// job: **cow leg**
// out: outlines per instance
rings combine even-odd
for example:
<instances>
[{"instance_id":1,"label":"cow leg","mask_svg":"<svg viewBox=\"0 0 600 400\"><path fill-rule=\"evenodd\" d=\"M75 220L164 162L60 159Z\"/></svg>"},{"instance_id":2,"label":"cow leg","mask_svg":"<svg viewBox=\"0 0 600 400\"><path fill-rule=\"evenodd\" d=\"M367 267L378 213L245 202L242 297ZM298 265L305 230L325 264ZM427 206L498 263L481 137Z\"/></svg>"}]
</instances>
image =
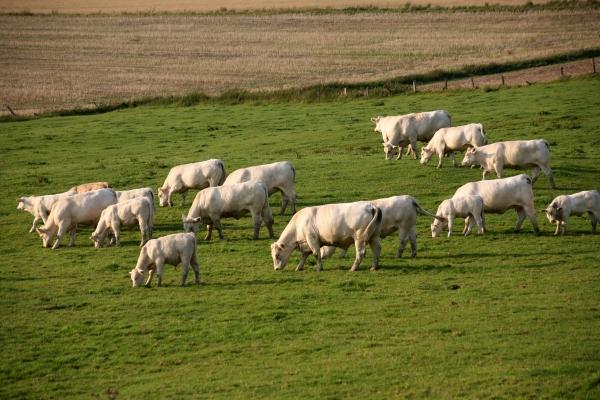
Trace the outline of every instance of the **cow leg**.
<instances>
[{"instance_id":1,"label":"cow leg","mask_svg":"<svg viewBox=\"0 0 600 400\"><path fill-rule=\"evenodd\" d=\"M402 158L403 146L399 146L398 149L398 155L396 156L396 160L400 160Z\"/></svg>"},{"instance_id":2,"label":"cow leg","mask_svg":"<svg viewBox=\"0 0 600 400\"><path fill-rule=\"evenodd\" d=\"M304 267L307 257L312 253L308 252L303 252L302 251L300 260L296 268L296 271L303 271L304 269Z\"/></svg>"},{"instance_id":3,"label":"cow leg","mask_svg":"<svg viewBox=\"0 0 600 400\"><path fill-rule=\"evenodd\" d=\"M482 218L482 214L473 214L473 217L477 226L477 233L479 234L483 234L484 232L484 223Z\"/></svg>"},{"instance_id":4,"label":"cow leg","mask_svg":"<svg viewBox=\"0 0 600 400\"><path fill-rule=\"evenodd\" d=\"M150 236L150 229L144 218L140 217L138 219L139 228L141 233L141 238L140 247L141 247L149 240Z\"/></svg>"},{"instance_id":5,"label":"cow leg","mask_svg":"<svg viewBox=\"0 0 600 400\"><path fill-rule=\"evenodd\" d=\"M379 237L375 237L370 240L369 244L373 254L373 261L371 269L373 271L379 269L379 261L381 250L381 246L380 239Z\"/></svg>"},{"instance_id":6,"label":"cow leg","mask_svg":"<svg viewBox=\"0 0 600 400\"><path fill-rule=\"evenodd\" d=\"M33 220L33 222L30 230L29 231L30 233L35 231L36 225L37 222L41 220L42 220L42 218L38 216L35 216Z\"/></svg>"},{"instance_id":7,"label":"cow leg","mask_svg":"<svg viewBox=\"0 0 600 400\"><path fill-rule=\"evenodd\" d=\"M77 226L76 224L70 231L70 234L69 247L71 247L75 246L75 243Z\"/></svg>"},{"instance_id":8,"label":"cow leg","mask_svg":"<svg viewBox=\"0 0 600 400\"><path fill-rule=\"evenodd\" d=\"M525 210L524 212L523 208L518 208L516 209L518 217L514 231L516 233L518 233L519 232L524 221L526 217Z\"/></svg>"},{"instance_id":9,"label":"cow leg","mask_svg":"<svg viewBox=\"0 0 600 400\"><path fill-rule=\"evenodd\" d=\"M156 267L157 283L157 287L161 287L162 285L162 281L164 265L165 260L161 258L155 262Z\"/></svg>"},{"instance_id":10,"label":"cow leg","mask_svg":"<svg viewBox=\"0 0 600 400\"><path fill-rule=\"evenodd\" d=\"M253 222L253 240L257 240L259 237L259 233L262 222L262 220L261 216L253 211L251 211L252 218Z\"/></svg>"},{"instance_id":11,"label":"cow leg","mask_svg":"<svg viewBox=\"0 0 600 400\"><path fill-rule=\"evenodd\" d=\"M112 228L114 234L115 240L115 246L120 246L120 225L114 225Z\"/></svg>"},{"instance_id":12,"label":"cow leg","mask_svg":"<svg viewBox=\"0 0 600 400\"><path fill-rule=\"evenodd\" d=\"M456 157L455 159L456 152L452 151L454 152L451 152L452 162L453 168L457 167L456 166Z\"/></svg>"},{"instance_id":13,"label":"cow leg","mask_svg":"<svg viewBox=\"0 0 600 400\"><path fill-rule=\"evenodd\" d=\"M561 228L562 222L560 221L556 221L556 228L554 234L556 236L560 235L562 229Z\"/></svg>"},{"instance_id":14,"label":"cow leg","mask_svg":"<svg viewBox=\"0 0 600 400\"><path fill-rule=\"evenodd\" d=\"M145 284L146 287L150 287L150 285L155 273L155 265L149 265L148 268L149 275L147 280Z\"/></svg>"},{"instance_id":15,"label":"cow leg","mask_svg":"<svg viewBox=\"0 0 600 400\"><path fill-rule=\"evenodd\" d=\"M222 226L220 221L220 217L213 217L215 218L211 218L213 222L214 226L217 230L219 235L219 239L222 240L224 239L223 231L222 230Z\"/></svg>"},{"instance_id":16,"label":"cow leg","mask_svg":"<svg viewBox=\"0 0 600 400\"><path fill-rule=\"evenodd\" d=\"M474 224L475 224L475 221L473 216L469 215L465 220L465 226L463 230L463 234L464 236L468 236L470 233Z\"/></svg>"},{"instance_id":17,"label":"cow leg","mask_svg":"<svg viewBox=\"0 0 600 400\"><path fill-rule=\"evenodd\" d=\"M405 231L404 229L399 229L398 233L399 239L399 245L398 249L396 253L396 258L401 258L404 250L408 242L410 233Z\"/></svg>"},{"instance_id":18,"label":"cow leg","mask_svg":"<svg viewBox=\"0 0 600 400\"><path fill-rule=\"evenodd\" d=\"M483 167L482 180L485 180L486 179L486 175L488 171L484 168Z\"/></svg>"},{"instance_id":19,"label":"cow leg","mask_svg":"<svg viewBox=\"0 0 600 400\"><path fill-rule=\"evenodd\" d=\"M595 234L596 232L597 225L598 221L598 219L595 214L591 211L588 211L588 214L590 218L592 227L592 233Z\"/></svg>"},{"instance_id":20,"label":"cow leg","mask_svg":"<svg viewBox=\"0 0 600 400\"><path fill-rule=\"evenodd\" d=\"M281 204L280 215L284 215L286 209L290 201L289 197L287 195L284 191L280 189L281 195L282 196L281 200Z\"/></svg>"},{"instance_id":21,"label":"cow leg","mask_svg":"<svg viewBox=\"0 0 600 400\"><path fill-rule=\"evenodd\" d=\"M273 229L273 225L274 221L270 207L267 205L264 206L261 212L262 221L263 220L267 228L269 233L269 237L272 238L274 237Z\"/></svg>"},{"instance_id":22,"label":"cow leg","mask_svg":"<svg viewBox=\"0 0 600 400\"><path fill-rule=\"evenodd\" d=\"M413 159L417 159L417 144L416 137L413 141L412 139L411 142L409 146L409 148L412 153Z\"/></svg>"},{"instance_id":23,"label":"cow leg","mask_svg":"<svg viewBox=\"0 0 600 400\"><path fill-rule=\"evenodd\" d=\"M55 241L52 247L52 249L56 249L59 248L61 239L67 231L67 229L68 227L64 225L61 225L58 230Z\"/></svg>"},{"instance_id":24,"label":"cow leg","mask_svg":"<svg viewBox=\"0 0 600 400\"><path fill-rule=\"evenodd\" d=\"M541 172L539 167L538 166L534 166L532 170L532 174L531 178L532 182L532 186L533 186L539 177L540 173Z\"/></svg>"},{"instance_id":25,"label":"cow leg","mask_svg":"<svg viewBox=\"0 0 600 400\"><path fill-rule=\"evenodd\" d=\"M185 190L181 192L182 201L181 206L183 207L185 206L185 202L188 190Z\"/></svg>"},{"instance_id":26,"label":"cow leg","mask_svg":"<svg viewBox=\"0 0 600 400\"><path fill-rule=\"evenodd\" d=\"M362 240L355 239L355 245L356 255L355 260L350 270L350 271L354 272L357 271L366 253L366 243Z\"/></svg>"},{"instance_id":27,"label":"cow leg","mask_svg":"<svg viewBox=\"0 0 600 400\"><path fill-rule=\"evenodd\" d=\"M210 240L212 236L213 224L211 223L206 225L207 232L204 239L206 241Z\"/></svg>"},{"instance_id":28,"label":"cow leg","mask_svg":"<svg viewBox=\"0 0 600 400\"><path fill-rule=\"evenodd\" d=\"M291 213L294 214L296 213L296 195L295 191L291 191L288 195L290 201Z\"/></svg>"},{"instance_id":29,"label":"cow leg","mask_svg":"<svg viewBox=\"0 0 600 400\"><path fill-rule=\"evenodd\" d=\"M536 213L534 208L525 207L524 210L525 213L531 222L533 227L534 233L535 235L539 235L539 227L537 221Z\"/></svg>"},{"instance_id":30,"label":"cow leg","mask_svg":"<svg viewBox=\"0 0 600 400\"><path fill-rule=\"evenodd\" d=\"M552 189L556 189L556 187L553 174L551 169L549 167L542 165L538 166L540 167L542 171L548 178L550 182L550 185Z\"/></svg>"},{"instance_id":31,"label":"cow leg","mask_svg":"<svg viewBox=\"0 0 600 400\"><path fill-rule=\"evenodd\" d=\"M416 258L417 254L417 237L416 226L413 226L410 231L409 237L411 245L411 258Z\"/></svg>"},{"instance_id":32,"label":"cow leg","mask_svg":"<svg viewBox=\"0 0 600 400\"><path fill-rule=\"evenodd\" d=\"M317 260L316 269L319 273L322 269L322 259L320 250L321 246L318 239L315 235L311 235L307 227L304 232L304 236L305 236L308 247Z\"/></svg>"},{"instance_id":33,"label":"cow leg","mask_svg":"<svg viewBox=\"0 0 600 400\"><path fill-rule=\"evenodd\" d=\"M180 286L184 286L189 272L190 264L190 260L186 258L182 258L181 262L182 266L182 273L180 282Z\"/></svg>"}]
</instances>

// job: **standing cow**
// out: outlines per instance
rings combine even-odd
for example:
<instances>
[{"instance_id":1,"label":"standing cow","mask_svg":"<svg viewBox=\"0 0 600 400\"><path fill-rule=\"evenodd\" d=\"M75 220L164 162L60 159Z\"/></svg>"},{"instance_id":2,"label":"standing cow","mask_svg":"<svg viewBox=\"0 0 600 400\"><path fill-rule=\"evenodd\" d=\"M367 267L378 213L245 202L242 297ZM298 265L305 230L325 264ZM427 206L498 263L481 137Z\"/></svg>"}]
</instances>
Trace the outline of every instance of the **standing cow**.
<instances>
[{"instance_id":1,"label":"standing cow","mask_svg":"<svg viewBox=\"0 0 600 400\"><path fill-rule=\"evenodd\" d=\"M477 147L485 145L487 141L482 124L474 124L466 125L439 129L428 143L421 151L421 164L426 165L433 155L437 153L438 159L437 168L441 168L443 157L449 153L452 158L452 166L456 167L455 152L464 150L468 147Z\"/></svg>"},{"instance_id":2,"label":"standing cow","mask_svg":"<svg viewBox=\"0 0 600 400\"><path fill-rule=\"evenodd\" d=\"M269 232L269 237L273 237L272 226L274 222L268 200L268 191L266 186L263 182L251 181L237 184L220 186L204 189L197 194L187 216L182 216L183 227L186 232L192 231L196 232L200 223L207 225L207 233L204 240L210 240L214 226L218 231L220 239L224 239L221 223L221 218L230 217L238 219L250 212L252 216L254 229L253 239L258 239L261 225L263 220Z\"/></svg>"},{"instance_id":3,"label":"standing cow","mask_svg":"<svg viewBox=\"0 0 600 400\"><path fill-rule=\"evenodd\" d=\"M165 264L176 266L181 263L182 267L182 274L180 282L180 286L184 286L191 265L195 275L195 283L200 285L200 275L199 262L197 257L196 240L194 233L177 233L154 239L149 240L141 249L136 266L130 273L133 287L138 287L143 283L145 271L149 271L149 276L146 282L146 286L149 286L155 273L157 276L157 285L159 288L162 284L163 269Z\"/></svg>"},{"instance_id":4,"label":"standing cow","mask_svg":"<svg viewBox=\"0 0 600 400\"><path fill-rule=\"evenodd\" d=\"M571 195L560 195L553 200L544 211L550 223L556 223L555 235L565 234L567 229L567 222L570 215L581 216L586 213L589 215L592 227L592 233L596 233L597 224L600 219L600 194L595 190L579 192Z\"/></svg>"},{"instance_id":5,"label":"standing cow","mask_svg":"<svg viewBox=\"0 0 600 400\"><path fill-rule=\"evenodd\" d=\"M491 213L502 214L507 210L512 208L516 210L518 216L515 228L515 232L519 232L525 218L528 217L531 222L536 236L539 232L538 225L535 212L531 178L525 174L521 174L513 177L467 183L458 188L451 199L467 196L480 196L483 200L484 208L484 212Z\"/></svg>"},{"instance_id":6,"label":"standing cow","mask_svg":"<svg viewBox=\"0 0 600 400\"><path fill-rule=\"evenodd\" d=\"M382 219L380 231L380 238L382 239L396 232L399 240L399 245L396 254L396 258L401 258L406 245L410 240L411 248L411 257L416 257L417 253L417 244L416 240L417 236L416 226L417 214L430 216L436 218L433 214L423 209L414 197L405 195L372 200L371 203L382 211ZM324 258L330 257L335 251L335 246L326 246L321 249L321 256ZM342 250L341 258L345 256L347 250Z\"/></svg>"},{"instance_id":7,"label":"standing cow","mask_svg":"<svg viewBox=\"0 0 600 400\"><path fill-rule=\"evenodd\" d=\"M159 203L161 207L168 205L173 207L172 198L173 193L181 193L182 199L182 206L184 205L186 196L189 189L202 189L209 187L221 185L225 181L226 174L223 161L218 159L213 159L205 161L175 166L171 169L162 186L158 189Z\"/></svg>"},{"instance_id":8,"label":"standing cow","mask_svg":"<svg viewBox=\"0 0 600 400\"><path fill-rule=\"evenodd\" d=\"M402 148L405 144L409 146L407 154L410 152L416 160L417 140L426 142L431 139L435 132L442 128L451 126L451 116L446 110L438 110L437 111L425 112L396 116L379 117L370 118L375 125L374 131L382 133L382 139L384 148L384 152L387 160L392 159L395 149L399 149L399 153L397 159L401 158Z\"/></svg>"},{"instance_id":9,"label":"standing cow","mask_svg":"<svg viewBox=\"0 0 600 400\"><path fill-rule=\"evenodd\" d=\"M295 169L289 161L283 161L274 163L242 168L234 171L228 176L223 185L227 185L254 180L263 182L267 187L270 195L278 191L282 193L282 202L280 214L283 215L288 204L290 203L292 215L296 212L295 172Z\"/></svg>"},{"instance_id":10,"label":"standing cow","mask_svg":"<svg viewBox=\"0 0 600 400\"><path fill-rule=\"evenodd\" d=\"M357 271L365 255L365 247L368 242L373 252L373 259L372 270L378 269L379 258L381 247L379 236L382 220L382 214L381 210L369 202L363 201L352 203L330 204L305 208L294 214L277 241L271 245L271 253L275 270L279 271L285 267L293 250L297 248L301 253L301 259L296 269L298 271L303 270L306 259L312 253L317 259L316 271L322 271L321 246L333 246L346 249L354 243L356 250L356 258L350 270Z\"/></svg>"},{"instance_id":11,"label":"standing cow","mask_svg":"<svg viewBox=\"0 0 600 400\"><path fill-rule=\"evenodd\" d=\"M96 249L102 246L107 233L112 233L114 236L116 246L120 246L120 232L122 226L133 226L138 225L141 233L141 239L140 248L151 238L153 225L154 211L153 204L145 197L139 197L120 202L109 206L102 211L100 218L95 230L89 238L94 242Z\"/></svg>"},{"instance_id":12,"label":"standing cow","mask_svg":"<svg viewBox=\"0 0 600 400\"><path fill-rule=\"evenodd\" d=\"M498 178L502 178L504 168L524 169L532 166L532 184L534 184L540 175L540 169L548 177L551 187L556 188L553 175L549 165L550 159L549 142L543 139L537 140L529 140L509 141L499 142L475 148L468 149L462 162L463 166L481 165L483 172L483 179L485 180L486 174L491 171L495 171Z\"/></svg>"},{"instance_id":13,"label":"standing cow","mask_svg":"<svg viewBox=\"0 0 600 400\"><path fill-rule=\"evenodd\" d=\"M476 223L478 230L478 234L483 234L485 230L484 203L480 196L474 195L472 196L460 196L444 200L439 206L436 212L437 218L433 220L431 227L432 237L438 237L444 226L448 226L448 237L452 236L454 217L465 218L465 224L462 232L465 237L469 235L474 223Z\"/></svg>"},{"instance_id":14,"label":"standing cow","mask_svg":"<svg viewBox=\"0 0 600 400\"><path fill-rule=\"evenodd\" d=\"M69 191L63 193L38 196L24 196L19 198L18 201L17 209L29 212L34 216L33 222L29 232L33 232L36 228L36 223L41 220L45 223L52 207L59 199L71 196L73 194Z\"/></svg>"},{"instance_id":15,"label":"standing cow","mask_svg":"<svg viewBox=\"0 0 600 400\"><path fill-rule=\"evenodd\" d=\"M96 225L103 210L110 205L116 204L117 200L115 192L111 189L101 189L93 191L75 195L60 199L54 204L45 224L41 227L36 229L42 239L44 247L49 247L52 241L56 236L56 240L52 248L55 249L59 247L61 239L65 233L70 232L70 241L69 246L73 246L75 242L76 230L78 224L91 225Z\"/></svg>"}]
</instances>

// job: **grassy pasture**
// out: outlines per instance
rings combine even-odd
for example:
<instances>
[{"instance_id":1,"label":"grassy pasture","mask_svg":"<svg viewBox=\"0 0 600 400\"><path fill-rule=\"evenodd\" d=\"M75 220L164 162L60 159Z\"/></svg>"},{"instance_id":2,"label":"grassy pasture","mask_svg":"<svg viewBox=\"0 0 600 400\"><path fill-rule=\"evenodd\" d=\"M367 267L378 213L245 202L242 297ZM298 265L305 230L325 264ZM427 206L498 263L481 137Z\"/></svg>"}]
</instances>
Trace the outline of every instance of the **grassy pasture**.
<instances>
[{"instance_id":1,"label":"grassy pasture","mask_svg":"<svg viewBox=\"0 0 600 400\"><path fill-rule=\"evenodd\" d=\"M242 166L287 159L296 166L299 206L412 194L430 211L461 184L480 178L480 170L425 167L413 160L386 161L369 119L373 116L443 108L452 112L454 125L477 121L484 123L491 141L522 138L545 138L550 141L558 190L551 190L543 175L534 188L536 207L543 208L555 195L599 187L599 78L592 78L493 91L459 91L342 102L144 107L99 115L60 117L0 124L0 184L5 194L0 199L1 256L0 294L2 360L0 364L0 398L331 398L598 398L600 394L600 270L600 235L591 236L589 221L572 217L568 237L554 238L550 224L538 214L542 235L535 238L527 221L521 234L512 233L516 213L487 216L487 235L431 239L428 218L418 217L418 258L394 259L397 238L384 239L380 272L369 272L370 254L357 274L347 272L351 259L326 259L323 272L292 270L299 257L295 254L284 272L274 273L264 228L258 241L253 241L250 219L224 220L225 240L198 244L203 286L176 287L180 270L166 269L163 288L131 289L128 274L138 257L138 232L124 231L122 247L95 250L88 238L91 229L81 229L75 248L43 249L38 236L27 232L32 217L15 209L18 195L58 192L79 182L108 179L117 189L160 185L171 165L216 157L223 158L229 171ZM181 231L180 216L188 208L157 209L155 236ZM276 217L275 233L280 233L290 217ZM279 195L270 200L275 211L279 205Z\"/></svg>"},{"instance_id":2,"label":"grassy pasture","mask_svg":"<svg viewBox=\"0 0 600 400\"><path fill-rule=\"evenodd\" d=\"M4 74L0 84L1 114L8 115L7 104L20 115L30 115L36 112L84 107L139 98L197 93L216 95L233 90L265 91L295 88L334 82L358 83L371 82L402 76L460 69L471 65L504 64L599 48L600 9L592 7L558 10L545 9L528 12L485 11L477 12L400 12L316 13L304 12L208 15L183 14L79 15L0 15L0 67Z\"/></svg>"}]
</instances>

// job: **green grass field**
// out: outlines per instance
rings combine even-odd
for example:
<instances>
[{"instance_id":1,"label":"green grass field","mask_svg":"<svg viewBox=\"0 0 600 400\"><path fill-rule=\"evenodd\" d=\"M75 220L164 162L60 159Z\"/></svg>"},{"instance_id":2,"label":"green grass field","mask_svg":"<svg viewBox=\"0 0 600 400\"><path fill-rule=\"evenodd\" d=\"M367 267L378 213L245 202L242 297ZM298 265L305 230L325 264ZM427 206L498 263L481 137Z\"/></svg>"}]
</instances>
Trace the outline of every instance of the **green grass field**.
<instances>
[{"instance_id":1,"label":"green grass field","mask_svg":"<svg viewBox=\"0 0 600 400\"><path fill-rule=\"evenodd\" d=\"M592 235L588 219L572 217L568 237L552 237L554 228L538 213L542 236L535 237L527 220L521 233L512 233L517 214L488 215L486 235L431 239L428 217L418 217L418 258L394 259L397 237L384 239L380 271L369 272L370 253L358 273L348 273L353 257L326 259L322 273L313 271L314 259L305 272L295 272L296 252L284 272L274 273L265 228L258 241L252 241L251 219L224 220L225 240L198 244L203 286L177 287L181 268L165 270L164 287L132 289L128 274L137 262L139 231L124 231L121 248L93 249L89 228L80 230L75 248L42 249L40 237L28 231L33 217L15 209L20 195L55 193L86 181L108 180L118 189L160 185L172 165L216 157L225 160L227 169L289 159L297 169L298 207L411 193L431 212L461 184L481 178L479 169L452 168L448 159L441 171L409 159L385 162L379 135L374 133L369 117L445 108L453 115L453 124L483 122L490 141L544 137L551 142L552 164L558 188L552 191L543 175L534 187L536 208L545 207L556 195L600 187L600 78L589 78L521 88L407 95L390 98L319 103L205 104L189 107L142 107L99 115L60 117L0 124L0 184L4 193L0 198L0 293L1 327L0 399L120 398L124 399L239 398L374 398L600 398L600 234ZM188 210L178 206L157 211L155 237L181 231L180 215ZM276 216L275 234L279 234L291 216ZM280 195L271 198L274 211L278 210Z\"/></svg>"}]
</instances>

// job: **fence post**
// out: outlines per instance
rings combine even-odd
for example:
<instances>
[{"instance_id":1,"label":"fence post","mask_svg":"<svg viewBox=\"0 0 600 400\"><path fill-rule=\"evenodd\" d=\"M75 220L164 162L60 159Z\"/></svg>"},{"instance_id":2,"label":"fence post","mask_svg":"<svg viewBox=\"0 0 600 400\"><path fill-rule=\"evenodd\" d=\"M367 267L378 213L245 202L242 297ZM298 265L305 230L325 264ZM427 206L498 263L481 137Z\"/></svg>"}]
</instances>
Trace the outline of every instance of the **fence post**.
<instances>
[{"instance_id":1,"label":"fence post","mask_svg":"<svg viewBox=\"0 0 600 400\"><path fill-rule=\"evenodd\" d=\"M445 78L444 90L447 90L448 88L448 80L449 79Z\"/></svg>"},{"instance_id":2,"label":"fence post","mask_svg":"<svg viewBox=\"0 0 600 400\"><path fill-rule=\"evenodd\" d=\"M595 75L596 71L596 66L595 59L596 58L592 57L592 62L593 72Z\"/></svg>"},{"instance_id":3,"label":"fence post","mask_svg":"<svg viewBox=\"0 0 600 400\"><path fill-rule=\"evenodd\" d=\"M347 96L347 89L345 86L343 89L343 95L346 96Z\"/></svg>"},{"instance_id":4,"label":"fence post","mask_svg":"<svg viewBox=\"0 0 600 400\"><path fill-rule=\"evenodd\" d=\"M471 83L473 90L475 87L474 79L472 76L471 78Z\"/></svg>"},{"instance_id":5,"label":"fence post","mask_svg":"<svg viewBox=\"0 0 600 400\"><path fill-rule=\"evenodd\" d=\"M502 81L501 85L504 86L505 86L505 79L504 75L501 75L501 83Z\"/></svg>"},{"instance_id":6,"label":"fence post","mask_svg":"<svg viewBox=\"0 0 600 400\"><path fill-rule=\"evenodd\" d=\"M369 88L367 85L366 92L366 97L369 97Z\"/></svg>"},{"instance_id":7,"label":"fence post","mask_svg":"<svg viewBox=\"0 0 600 400\"><path fill-rule=\"evenodd\" d=\"M561 66L560 69L560 74L561 78L564 77L564 67Z\"/></svg>"},{"instance_id":8,"label":"fence post","mask_svg":"<svg viewBox=\"0 0 600 400\"><path fill-rule=\"evenodd\" d=\"M7 103L6 105L5 105L8 110L13 116L17 116L17 115Z\"/></svg>"},{"instance_id":9,"label":"fence post","mask_svg":"<svg viewBox=\"0 0 600 400\"><path fill-rule=\"evenodd\" d=\"M413 93L416 93L416 80L413 80Z\"/></svg>"}]
</instances>

